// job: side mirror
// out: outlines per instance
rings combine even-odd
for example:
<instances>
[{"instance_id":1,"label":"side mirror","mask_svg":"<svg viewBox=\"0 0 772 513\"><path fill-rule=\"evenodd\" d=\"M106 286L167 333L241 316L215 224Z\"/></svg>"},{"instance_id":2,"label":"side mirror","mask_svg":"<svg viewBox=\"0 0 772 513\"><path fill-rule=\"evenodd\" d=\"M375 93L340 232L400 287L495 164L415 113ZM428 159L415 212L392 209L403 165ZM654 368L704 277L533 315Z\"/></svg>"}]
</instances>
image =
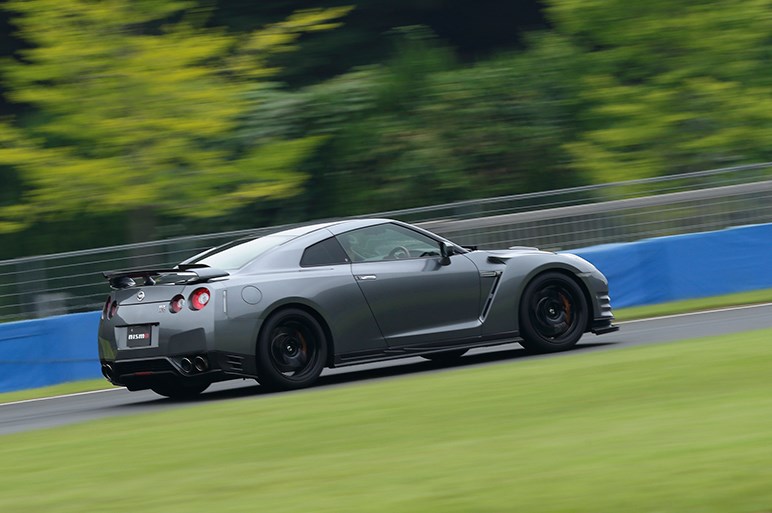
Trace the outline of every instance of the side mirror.
<instances>
[{"instance_id":1,"label":"side mirror","mask_svg":"<svg viewBox=\"0 0 772 513\"><path fill-rule=\"evenodd\" d=\"M440 253L441 255L440 264L444 266L449 265L451 262L450 258L455 252L453 246L447 246L444 242L440 242Z\"/></svg>"}]
</instances>

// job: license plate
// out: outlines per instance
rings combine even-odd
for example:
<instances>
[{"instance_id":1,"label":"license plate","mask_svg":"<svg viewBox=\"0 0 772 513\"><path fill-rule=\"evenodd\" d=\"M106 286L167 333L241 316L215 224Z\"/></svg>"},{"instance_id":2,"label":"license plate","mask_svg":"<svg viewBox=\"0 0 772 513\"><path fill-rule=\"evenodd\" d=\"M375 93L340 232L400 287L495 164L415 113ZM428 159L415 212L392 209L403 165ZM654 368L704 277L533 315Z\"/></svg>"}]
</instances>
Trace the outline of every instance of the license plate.
<instances>
[{"instance_id":1,"label":"license plate","mask_svg":"<svg viewBox=\"0 0 772 513\"><path fill-rule=\"evenodd\" d=\"M129 348L146 347L151 345L151 341L152 325L139 325L137 326L129 326L127 334L127 345Z\"/></svg>"}]
</instances>

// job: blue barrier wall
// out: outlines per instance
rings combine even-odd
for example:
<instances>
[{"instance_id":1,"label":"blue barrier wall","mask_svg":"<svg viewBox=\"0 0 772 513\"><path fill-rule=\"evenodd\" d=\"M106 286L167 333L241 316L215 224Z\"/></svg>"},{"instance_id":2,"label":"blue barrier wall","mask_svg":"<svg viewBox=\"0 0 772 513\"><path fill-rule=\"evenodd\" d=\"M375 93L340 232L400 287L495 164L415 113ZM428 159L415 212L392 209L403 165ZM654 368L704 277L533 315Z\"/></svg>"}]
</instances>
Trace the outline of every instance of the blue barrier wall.
<instances>
[{"instance_id":1,"label":"blue barrier wall","mask_svg":"<svg viewBox=\"0 0 772 513\"><path fill-rule=\"evenodd\" d=\"M0 324L0 392L39 387L70 381L101 377L97 345L97 330L100 316L100 312L88 312L20 322Z\"/></svg>"},{"instance_id":2,"label":"blue barrier wall","mask_svg":"<svg viewBox=\"0 0 772 513\"><path fill-rule=\"evenodd\" d=\"M595 246L572 251L591 262L609 278L612 304L615 308L656 303L674 300L717 295L772 287L772 224L734 228L720 231L650 239L631 243ZM97 346L98 311L13 323L0 324L0 392L31 388L82 379L101 377Z\"/></svg>"},{"instance_id":3,"label":"blue barrier wall","mask_svg":"<svg viewBox=\"0 0 772 513\"><path fill-rule=\"evenodd\" d=\"M612 306L616 308L659 303L676 300L712 296L772 287L772 224L746 226L711 232L656 238L630 243L602 245L571 251L594 264L609 280Z\"/></svg>"}]
</instances>

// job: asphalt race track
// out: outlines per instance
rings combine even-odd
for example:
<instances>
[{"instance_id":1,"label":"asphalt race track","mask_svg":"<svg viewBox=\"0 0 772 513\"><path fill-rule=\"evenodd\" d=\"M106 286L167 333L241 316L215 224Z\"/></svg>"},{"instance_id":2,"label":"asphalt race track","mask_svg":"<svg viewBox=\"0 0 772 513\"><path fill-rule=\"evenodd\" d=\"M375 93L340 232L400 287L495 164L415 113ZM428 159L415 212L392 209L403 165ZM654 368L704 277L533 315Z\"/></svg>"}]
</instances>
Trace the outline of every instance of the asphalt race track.
<instances>
[{"instance_id":1,"label":"asphalt race track","mask_svg":"<svg viewBox=\"0 0 772 513\"><path fill-rule=\"evenodd\" d=\"M318 382L320 387L347 386L371 379L391 379L404 375L429 372L441 372L449 368L486 365L528 358L556 357L581 351L601 350L650 343L659 343L690 338L730 334L750 330L772 328L772 304L733 308L716 311L665 317L621 323L621 331L601 336L586 334L575 350L550 356L527 356L517 343L472 351L452 366L442 365L414 357L386 362L326 370ZM129 392L121 388L14 403L0 404L0 435L81 422L107 417L166 410L191 404L163 398L149 391ZM196 403L227 400L265 395L260 386L251 380L227 382L213 385ZM727 344L743 342L727 338ZM305 393L298 391L286 393Z\"/></svg>"}]
</instances>

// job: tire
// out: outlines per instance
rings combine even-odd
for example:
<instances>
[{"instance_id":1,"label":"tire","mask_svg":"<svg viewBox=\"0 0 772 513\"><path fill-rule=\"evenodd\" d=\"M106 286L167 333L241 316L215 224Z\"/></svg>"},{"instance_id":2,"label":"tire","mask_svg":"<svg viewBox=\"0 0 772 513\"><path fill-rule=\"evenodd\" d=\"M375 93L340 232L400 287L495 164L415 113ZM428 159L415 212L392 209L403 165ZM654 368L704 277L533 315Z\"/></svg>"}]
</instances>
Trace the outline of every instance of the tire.
<instances>
[{"instance_id":1,"label":"tire","mask_svg":"<svg viewBox=\"0 0 772 513\"><path fill-rule=\"evenodd\" d=\"M567 350L574 346L584 333L588 324L588 308L584 293L578 284L569 276L556 272L547 272L536 277L527 285L521 298L519 313L521 345L531 352L547 353Z\"/></svg>"},{"instance_id":2,"label":"tire","mask_svg":"<svg viewBox=\"0 0 772 513\"><path fill-rule=\"evenodd\" d=\"M317 379L324 367L327 359L327 341L323 330L319 323L312 315L301 309L290 308L276 312L266 321L261 331L257 345L257 379L260 384L272 389L285 390L302 388L312 385Z\"/></svg>"},{"instance_id":3,"label":"tire","mask_svg":"<svg viewBox=\"0 0 772 513\"><path fill-rule=\"evenodd\" d=\"M204 381L190 381L179 378L171 377L163 381L156 383L151 386L151 390L158 394L172 399L183 400L195 399L211 384Z\"/></svg>"},{"instance_id":4,"label":"tire","mask_svg":"<svg viewBox=\"0 0 772 513\"><path fill-rule=\"evenodd\" d=\"M459 349L457 350L452 350L425 354L420 356L426 359L434 362L441 363L452 363L456 361L466 353L469 349Z\"/></svg>"}]
</instances>

